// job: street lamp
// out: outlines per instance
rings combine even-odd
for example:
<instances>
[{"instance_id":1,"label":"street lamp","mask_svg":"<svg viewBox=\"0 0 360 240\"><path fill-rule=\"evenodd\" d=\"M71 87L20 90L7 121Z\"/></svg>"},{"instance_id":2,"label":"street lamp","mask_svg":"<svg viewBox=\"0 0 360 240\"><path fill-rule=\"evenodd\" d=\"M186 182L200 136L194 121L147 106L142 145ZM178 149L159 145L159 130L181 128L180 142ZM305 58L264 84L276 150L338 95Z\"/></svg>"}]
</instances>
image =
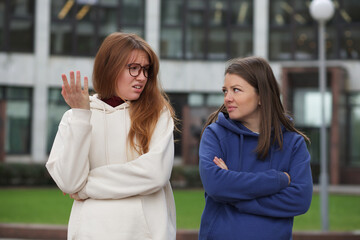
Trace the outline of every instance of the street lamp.
<instances>
[{"instance_id":1,"label":"street lamp","mask_svg":"<svg viewBox=\"0 0 360 240\"><path fill-rule=\"evenodd\" d=\"M319 39L318 43L319 51L319 88L321 95L321 118L320 141L320 194L321 206L322 228L323 231L329 231L328 210L328 185L327 162L327 147L325 113L325 102L326 80L326 72L325 43L325 25L326 21L332 17L334 13L334 6L332 1L328 0L313 0L310 5L310 13L313 18L319 23L318 34Z\"/></svg>"}]
</instances>

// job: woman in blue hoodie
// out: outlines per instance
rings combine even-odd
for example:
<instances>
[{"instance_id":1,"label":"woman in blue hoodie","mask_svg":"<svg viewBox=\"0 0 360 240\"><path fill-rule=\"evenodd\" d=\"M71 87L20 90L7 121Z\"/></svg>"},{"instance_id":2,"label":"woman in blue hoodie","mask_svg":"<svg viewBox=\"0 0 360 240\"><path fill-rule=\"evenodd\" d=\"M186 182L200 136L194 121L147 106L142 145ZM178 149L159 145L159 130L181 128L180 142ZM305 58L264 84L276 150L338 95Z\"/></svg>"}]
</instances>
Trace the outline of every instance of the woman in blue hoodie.
<instances>
[{"instance_id":1,"label":"woman in blue hoodie","mask_svg":"<svg viewBox=\"0 0 360 240\"><path fill-rule=\"evenodd\" d=\"M199 235L199 239L216 240L291 240L294 216L305 213L309 208L312 197L312 178L310 166L310 156L305 142L309 140L305 135L295 128L293 122L286 113L280 99L280 91L272 70L266 60L256 57L249 57L230 61L225 73L225 77L223 89L224 97L224 103L217 112L211 115L205 126L201 139L199 153L199 166L201 178L204 187L206 204L202 215Z\"/></svg>"}]
</instances>

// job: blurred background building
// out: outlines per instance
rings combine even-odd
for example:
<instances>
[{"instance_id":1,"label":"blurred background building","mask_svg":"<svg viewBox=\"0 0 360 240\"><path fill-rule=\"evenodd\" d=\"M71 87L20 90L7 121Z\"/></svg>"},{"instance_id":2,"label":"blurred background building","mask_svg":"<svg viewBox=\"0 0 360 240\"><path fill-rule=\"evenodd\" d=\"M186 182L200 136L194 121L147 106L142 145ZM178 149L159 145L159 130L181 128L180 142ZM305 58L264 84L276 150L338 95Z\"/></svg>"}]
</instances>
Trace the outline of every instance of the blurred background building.
<instances>
[{"instance_id":1,"label":"blurred background building","mask_svg":"<svg viewBox=\"0 0 360 240\"><path fill-rule=\"evenodd\" d=\"M161 58L160 77L163 87L168 94L181 122L182 134L177 134L176 153L176 164L197 165L199 136L205 120L223 101L221 90L226 61L234 57L261 56L269 60L282 90L284 104L294 117L296 126L308 134L312 141L310 148L315 183L317 182L319 163L320 94L318 90L318 75L317 24L309 15L310 0L100 0L0 0L0 162L42 163L46 161L62 115L68 108L61 96L61 74L74 70L80 70L82 74L91 77L94 57L101 42L109 34L116 31L137 33L150 43ZM327 75L326 116L328 129L329 171L332 184L360 184L360 0L334 0L337 12L327 25L326 48L328 62Z\"/></svg>"}]
</instances>

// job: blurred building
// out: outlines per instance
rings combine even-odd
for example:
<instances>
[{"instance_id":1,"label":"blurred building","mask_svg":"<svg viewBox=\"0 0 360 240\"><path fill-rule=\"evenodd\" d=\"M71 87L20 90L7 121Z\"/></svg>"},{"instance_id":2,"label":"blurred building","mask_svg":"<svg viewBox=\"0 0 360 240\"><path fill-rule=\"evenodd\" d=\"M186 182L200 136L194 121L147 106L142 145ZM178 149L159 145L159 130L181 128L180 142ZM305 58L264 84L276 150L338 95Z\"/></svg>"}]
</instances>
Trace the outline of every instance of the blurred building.
<instances>
[{"instance_id":1,"label":"blurred building","mask_svg":"<svg viewBox=\"0 0 360 240\"><path fill-rule=\"evenodd\" d=\"M93 59L103 38L114 31L134 32L145 38L161 57L160 78L164 89L168 93L182 123L182 134L177 134L176 159L177 164L198 164L198 144L202 126L208 115L222 103L221 89L226 60L253 55L261 56L269 60L283 91L283 103L294 116L296 125L308 134L312 141L310 147L314 176L317 182L319 163L320 94L318 90L317 45L317 23L311 19L308 8L310 1L286 0L0 0L0 162L46 162L61 116L68 108L61 96L61 74L77 69L91 78ZM329 170L332 184L360 184L360 0L334 0L337 12L327 26L328 89L326 97L327 123L329 134Z\"/></svg>"}]
</instances>

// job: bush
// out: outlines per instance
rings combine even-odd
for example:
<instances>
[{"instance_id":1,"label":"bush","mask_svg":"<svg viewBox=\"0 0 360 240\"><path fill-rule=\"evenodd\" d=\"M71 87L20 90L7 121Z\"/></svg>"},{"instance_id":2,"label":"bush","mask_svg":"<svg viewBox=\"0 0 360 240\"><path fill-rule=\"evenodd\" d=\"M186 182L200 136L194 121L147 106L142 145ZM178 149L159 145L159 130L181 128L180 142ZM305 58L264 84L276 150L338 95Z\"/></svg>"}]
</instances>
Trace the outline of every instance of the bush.
<instances>
[{"instance_id":1,"label":"bush","mask_svg":"<svg viewBox=\"0 0 360 240\"><path fill-rule=\"evenodd\" d=\"M202 185L200 177L199 172L198 166L188 165L181 166L183 165L179 166L174 166L173 169L170 181L171 181L172 186L175 188L202 188Z\"/></svg>"},{"instance_id":2,"label":"bush","mask_svg":"<svg viewBox=\"0 0 360 240\"><path fill-rule=\"evenodd\" d=\"M0 186L38 186L51 185L55 185L55 184L48 172L44 164L37 164L31 163L33 164L17 163L0 163Z\"/></svg>"},{"instance_id":3,"label":"bush","mask_svg":"<svg viewBox=\"0 0 360 240\"><path fill-rule=\"evenodd\" d=\"M44 164L40 164L12 163L0 163L0 186L55 186L55 183L49 174ZM176 188L202 188L202 185L198 169L198 166L175 166L173 169L170 180L173 187Z\"/></svg>"}]
</instances>

